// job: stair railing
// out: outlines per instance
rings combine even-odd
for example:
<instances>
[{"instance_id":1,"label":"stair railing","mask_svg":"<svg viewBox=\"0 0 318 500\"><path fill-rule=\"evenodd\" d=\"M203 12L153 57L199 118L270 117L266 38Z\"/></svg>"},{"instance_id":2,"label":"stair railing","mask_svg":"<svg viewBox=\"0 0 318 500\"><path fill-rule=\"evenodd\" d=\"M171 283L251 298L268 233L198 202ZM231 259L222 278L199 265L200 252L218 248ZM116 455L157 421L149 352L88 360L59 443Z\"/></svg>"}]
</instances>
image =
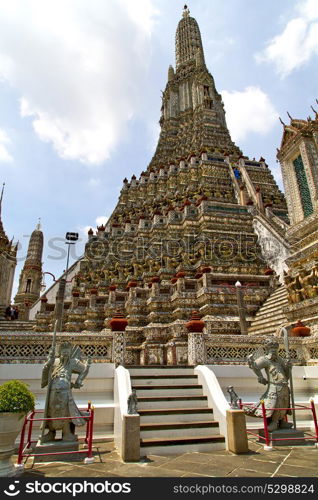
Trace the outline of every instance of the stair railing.
<instances>
[{"instance_id":1,"label":"stair railing","mask_svg":"<svg viewBox=\"0 0 318 500\"><path fill-rule=\"evenodd\" d=\"M228 446L228 441L227 418L226 414L227 410L230 410L230 406L226 399L219 383L215 374L211 369L203 365L199 365L195 367L194 372L198 377L198 382L202 387L204 396L207 396L208 400L209 407L213 407L213 413L215 420L219 422L220 433L225 437L226 441L226 446Z\"/></svg>"}]
</instances>

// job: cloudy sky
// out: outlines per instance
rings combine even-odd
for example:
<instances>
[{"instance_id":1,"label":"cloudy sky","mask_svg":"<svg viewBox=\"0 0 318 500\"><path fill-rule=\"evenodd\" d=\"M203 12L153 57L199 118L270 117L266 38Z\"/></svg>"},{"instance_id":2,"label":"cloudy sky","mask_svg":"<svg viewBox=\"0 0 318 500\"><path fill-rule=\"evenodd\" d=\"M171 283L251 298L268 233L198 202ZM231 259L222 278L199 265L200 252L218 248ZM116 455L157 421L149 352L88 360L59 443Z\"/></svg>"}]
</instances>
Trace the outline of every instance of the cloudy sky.
<instances>
[{"instance_id":1,"label":"cloudy sky","mask_svg":"<svg viewBox=\"0 0 318 500\"><path fill-rule=\"evenodd\" d=\"M125 176L139 175L151 159L159 132L158 123L161 101L161 90L165 87L169 63L174 65L174 40L176 28L185 0L0 0L0 183L6 182L3 210L3 220L7 235L21 242L16 280L27 248L28 237L41 216L45 238L44 269L58 275L65 266L63 237L66 231L79 231L82 241L75 246L80 257L86 237L86 228L105 221L112 211ZM224 0L188 0L191 15L197 19L201 30L207 65L225 102L227 122L233 138L250 158L265 156L280 186L281 178L275 155L280 142L282 130L278 116L288 123L287 110L295 117L307 118L317 97L318 0Z\"/></svg>"}]
</instances>

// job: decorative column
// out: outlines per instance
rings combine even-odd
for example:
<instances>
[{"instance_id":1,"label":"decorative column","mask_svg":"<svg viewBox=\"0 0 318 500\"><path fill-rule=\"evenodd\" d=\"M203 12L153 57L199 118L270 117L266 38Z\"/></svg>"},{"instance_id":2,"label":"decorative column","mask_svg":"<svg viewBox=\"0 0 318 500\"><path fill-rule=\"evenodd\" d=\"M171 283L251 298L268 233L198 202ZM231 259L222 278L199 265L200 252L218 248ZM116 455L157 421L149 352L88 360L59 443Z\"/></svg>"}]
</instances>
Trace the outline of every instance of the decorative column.
<instances>
[{"instance_id":1,"label":"decorative column","mask_svg":"<svg viewBox=\"0 0 318 500\"><path fill-rule=\"evenodd\" d=\"M55 319L57 322L57 326L56 330L57 332L61 332L62 331L63 323L64 301L65 292L66 284L66 280L62 277L59 281L59 285L58 290L56 295L55 312Z\"/></svg>"},{"instance_id":2,"label":"decorative column","mask_svg":"<svg viewBox=\"0 0 318 500\"><path fill-rule=\"evenodd\" d=\"M46 311L46 305L48 301L48 300L46 296L42 296L40 300L41 303L40 310L41 313L45 313Z\"/></svg>"},{"instance_id":3,"label":"decorative column","mask_svg":"<svg viewBox=\"0 0 318 500\"><path fill-rule=\"evenodd\" d=\"M24 306L24 318L22 318L26 321L30 320L29 319L30 307L31 305L29 301L25 301ZM22 319L21 317L20 319Z\"/></svg>"},{"instance_id":4,"label":"decorative column","mask_svg":"<svg viewBox=\"0 0 318 500\"><path fill-rule=\"evenodd\" d=\"M246 310L243 297L242 286L241 284L238 280L235 284L238 311L240 326L241 334L243 335L247 335L248 327L248 325L246 319Z\"/></svg>"},{"instance_id":5,"label":"decorative column","mask_svg":"<svg viewBox=\"0 0 318 500\"><path fill-rule=\"evenodd\" d=\"M261 212L264 212L264 205L261 191L259 186L257 186L256 189L256 193L257 203L258 207Z\"/></svg>"},{"instance_id":6,"label":"decorative column","mask_svg":"<svg viewBox=\"0 0 318 500\"><path fill-rule=\"evenodd\" d=\"M205 352L205 345L203 335L203 331L205 324L201 319L200 315L197 311L193 311L192 314L191 320L185 325L188 331L188 364L193 365L204 364L206 359Z\"/></svg>"},{"instance_id":7,"label":"decorative column","mask_svg":"<svg viewBox=\"0 0 318 500\"><path fill-rule=\"evenodd\" d=\"M117 365L124 365L125 351L126 344L125 337L125 330L128 324L127 320L121 312L117 311L114 316L110 321L109 324L113 333L113 344L112 361Z\"/></svg>"}]
</instances>

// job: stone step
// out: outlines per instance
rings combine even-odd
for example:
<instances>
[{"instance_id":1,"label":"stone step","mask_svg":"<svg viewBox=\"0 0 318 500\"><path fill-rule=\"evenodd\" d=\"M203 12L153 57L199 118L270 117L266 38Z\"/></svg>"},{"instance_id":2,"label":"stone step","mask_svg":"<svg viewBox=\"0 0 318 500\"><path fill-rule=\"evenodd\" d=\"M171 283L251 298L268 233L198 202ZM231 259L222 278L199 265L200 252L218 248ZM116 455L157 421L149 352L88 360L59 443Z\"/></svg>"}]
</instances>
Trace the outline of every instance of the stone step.
<instances>
[{"instance_id":1,"label":"stone step","mask_svg":"<svg viewBox=\"0 0 318 500\"><path fill-rule=\"evenodd\" d=\"M255 328L257 329L250 331L249 329L248 334L251 335L265 335L263 336L270 335L274 335L279 325L275 326L277 327L270 326L267 328L260 328L262 329Z\"/></svg>"},{"instance_id":2,"label":"stone step","mask_svg":"<svg viewBox=\"0 0 318 500\"><path fill-rule=\"evenodd\" d=\"M132 386L139 384L151 386L164 385L182 385L191 384L195 383L198 379L197 375L182 376L174 375L176 376L166 375L159 375L152 377L145 375L139 375L137 376L132 376L131 379Z\"/></svg>"},{"instance_id":3,"label":"stone step","mask_svg":"<svg viewBox=\"0 0 318 500\"><path fill-rule=\"evenodd\" d=\"M263 306L266 305L271 305L277 303L284 302L288 302L287 295L288 294L273 295L275 294L271 295L264 301Z\"/></svg>"},{"instance_id":4,"label":"stone step","mask_svg":"<svg viewBox=\"0 0 318 500\"><path fill-rule=\"evenodd\" d=\"M13 330L11 329L17 330L32 329L35 324L35 322L29 322L9 321L1 321L0 324L0 328L3 330L7 329L9 330Z\"/></svg>"},{"instance_id":5,"label":"stone step","mask_svg":"<svg viewBox=\"0 0 318 500\"><path fill-rule=\"evenodd\" d=\"M269 298L278 295L285 295L287 294L287 290L285 286L286 285L280 285L279 287L270 294Z\"/></svg>"},{"instance_id":6,"label":"stone step","mask_svg":"<svg viewBox=\"0 0 318 500\"><path fill-rule=\"evenodd\" d=\"M287 295L287 291L285 287L286 286L280 286L269 295L268 298L269 300L271 297L278 296Z\"/></svg>"},{"instance_id":7,"label":"stone step","mask_svg":"<svg viewBox=\"0 0 318 500\"><path fill-rule=\"evenodd\" d=\"M261 326L270 322L273 323L277 323L286 322L287 320L286 316L283 314L272 314L274 315L264 317L260 317L254 320L250 328L251 328L257 325L257 326Z\"/></svg>"},{"instance_id":8,"label":"stone step","mask_svg":"<svg viewBox=\"0 0 318 500\"><path fill-rule=\"evenodd\" d=\"M37 322L34 320L12 320L14 321L8 320L1 320L0 323L2 325L22 324L34 325Z\"/></svg>"},{"instance_id":9,"label":"stone step","mask_svg":"<svg viewBox=\"0 0 318 500\"><path fill-rule=\"evenodd\" d=\"M271 315L281 313L279 314L284 314L284 309L285 305L281 306L279 306L268 308L267 307L258 312L252 321L254 321L260 318L266 317Z\"/></svg>"},{"instance_id":10,"label":"stone step","mask_svg":"<svg viewBox=\"0 0 318 500\"><path fill-rule=\"evenodd\" d=\"M194 374L194 370L193 367L185 366L157 366L149 365L151 366L135 367L127 366L126 368L128 369L131 377L138 376L147 375L148 377L164 375L169 376L180 376L184 375L189 376Z\"/></svg>"},{"instance_id":11,"label":"stone step","mask_svg":"<svg viewBox=\"0 0 318 500\"><path fill-rule=\"evenodd\" d=\"M288 302L287 296L285 293L284 295L274 296L273 295L271 296L265 301L263 305L270 305L283 302Z\"/></svg>"},{"instance_id":12,"label":"stone step","mask_svg":"<svg viewBox=\"0 0 318 500\"><path fill-rule=\"evenodd\" d=\"M141 396L153 396L151 395L160 396L166 396L173 395L177 396L198 395L202 395L202 385L197 385L191 384L179 385L133 385L133 388L136 389L138 397Z\"/></svg>"},{"instance_id":13,"label":"stone step","mask_svg":"<svg viewBox=\"0 0 318 500\"><path fill-rule=\"evenodd\" d=\"M282 311L284 307L288 305L288 301L282 300L283 301L276 302L269 304L265 304L260 308L255 316L256 317L265 313L268 313L274 311L278 311L278 310Z\"/></svg>"},{"instance_id":14,"label":"stone step","mask_svg":"<svg viewBox=\"0 0 318 500\"><path fill-rule=\"evenodd\" d=\"M141 438L170 438L177 436L192 436L190 437L199 436L205 436L206 434L217 435L219 434L219 424L215 421L190 421L188 422L174 422L152 423L144 423L140 425Z\"/></svg>"},{"instance_id":15,"label":"stone step","mask_svg":"<svg viewBox=\"0 0 318 500\"><path fill-rule=\"evenodd\" d=\"M196 408L201 407L203 408L207 406L207 397L202 395L198 396L166 396L138 397L138 409L154 409L181 408Z\"/></svg>"},{"instance_id":16,"label":"stone step","mask_svg":"<svg viewBox=\"0 0 318 500\"><path fill-rule=\"evenodd\" d=\"M207 452L215 450L220 450L225 448L225 438L220 435L211 435L207 434L206 436L187 436L172 438L157 438L141 439L140 448L141 456L146 456L150 454L169 455L190 452Z\"/></svg>"},{"instance_id":17,"label":"stone step","mask_svg":"<svg viewBox=\"0 0 318 500\"><path fill-rule=\"evenodd\" d=\"M208 398L203 395L202 386L197 383L198 379L192 367L173 366L169 367L159 367L149 366L147 367L129 367L132 386L137 391L138 407L138 412L140 416L141 456L155 453L161 455L180 453L187 451L212 451L212 449L225 449L225 438L219 435L219 423L214 421L212 409L208 407Z\"/></svg>"},{"instance_id":18,"label":"stone step","mask_svg":"<svg viewBox=\"0 0 318 500\"><path fill-rule=\"evenodd\" d=\"M141 424L150 422L154 423L158 423L171 422L173 418L173 420L177 420L178 422L205 421L213 421L213 410L210 408L195 407L191 408L182 408L177 408L155 409L137 409L140 416Z\"/></svg>"},{"instance_id":19,"label":"stone step","mask_svg":"<svg viewBox=\"0 0 318 500\"><path fill-rule=\"evenodd\" d=\"M270 319L273 319L281 317L281 316L286 317L282 310L280 309L275 309L272 311L264 311L263 314L256 316L253 321L254 322Z\"/></svg>"},{"instance_id":20,"label":"stone step","mask_svg":"<svg viewBox=\"0 0 318 500\"><path fill-rule=\"evenodd\" d=\"M249 332L256 330L259 331L264 328L273 328L275 329L281 325L287 322L282 318L276 321L271 321L269 320L260 324L254 324L250 327Z\"/></svg>"},{"instance_id":21,"label":"stone step","mask_svg":"<svg viewBox=\"0 0 318 500\"><path fill-rule=\"evenodd\" d=\"M281 325L285 324L287 321L288 320L284 317L279 317L273 320L267 319L266 321L262 321L255 323L254 323L250 326L249 331L252 331L256 329L258 330L264 327L272 326L272 327L276 328Z\"/></svg>"}]
</instances>

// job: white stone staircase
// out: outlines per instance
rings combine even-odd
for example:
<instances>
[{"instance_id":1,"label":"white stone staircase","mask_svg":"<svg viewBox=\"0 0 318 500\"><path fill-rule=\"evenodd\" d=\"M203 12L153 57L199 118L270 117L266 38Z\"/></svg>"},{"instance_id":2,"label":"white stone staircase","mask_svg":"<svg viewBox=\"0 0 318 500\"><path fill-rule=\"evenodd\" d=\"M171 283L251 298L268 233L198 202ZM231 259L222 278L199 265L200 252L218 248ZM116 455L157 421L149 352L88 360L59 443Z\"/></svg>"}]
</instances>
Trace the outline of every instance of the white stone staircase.
<instances>
[{"instance_id":1,"label":"white stone staircase","mask_svg":"<svg viewBox=\"0 0 318 500\"><path fill-rule=\"evenodd\" d=\"M29 321L15 320L11 321L5 320L1 320L0 323L0 331L7 332L18 331L20 332L33 331L33 326L37 323L34 321Z\"/></svg>"},{"instance_id":2,"label":"white stone staircase","mask_svg":"<svg viewBox=\"0 0 318 500\"><path fill-rule=\"evenodd\" d=\"M197 375L194 374L194 368L188 367L158 367L151 366L147 367L127 367L130 373L132 388L136 389L138 400L138 412L140 416L140 453L142 457L151 454L163 455L196 451L209 451L225 449L225 437L220 435L219 426L213 417L213 409L209 408L206 396L203 396L202 386L198 385Z\"/></svg>"},{"instance_id":3,"label":"white stone staircase","mask_svg":"<svg viewBox=\"0 0 318 500\"><path fill-rule=\"evenodd\" d=\"M257 312L255 318L251 322L248 332L249 335L267 335L274 334L279 327L280 326L287 323L288 321L283 311L283 308L288 305L286 286L281 285L271 294Z\"/></svg>"}]
</instances>

